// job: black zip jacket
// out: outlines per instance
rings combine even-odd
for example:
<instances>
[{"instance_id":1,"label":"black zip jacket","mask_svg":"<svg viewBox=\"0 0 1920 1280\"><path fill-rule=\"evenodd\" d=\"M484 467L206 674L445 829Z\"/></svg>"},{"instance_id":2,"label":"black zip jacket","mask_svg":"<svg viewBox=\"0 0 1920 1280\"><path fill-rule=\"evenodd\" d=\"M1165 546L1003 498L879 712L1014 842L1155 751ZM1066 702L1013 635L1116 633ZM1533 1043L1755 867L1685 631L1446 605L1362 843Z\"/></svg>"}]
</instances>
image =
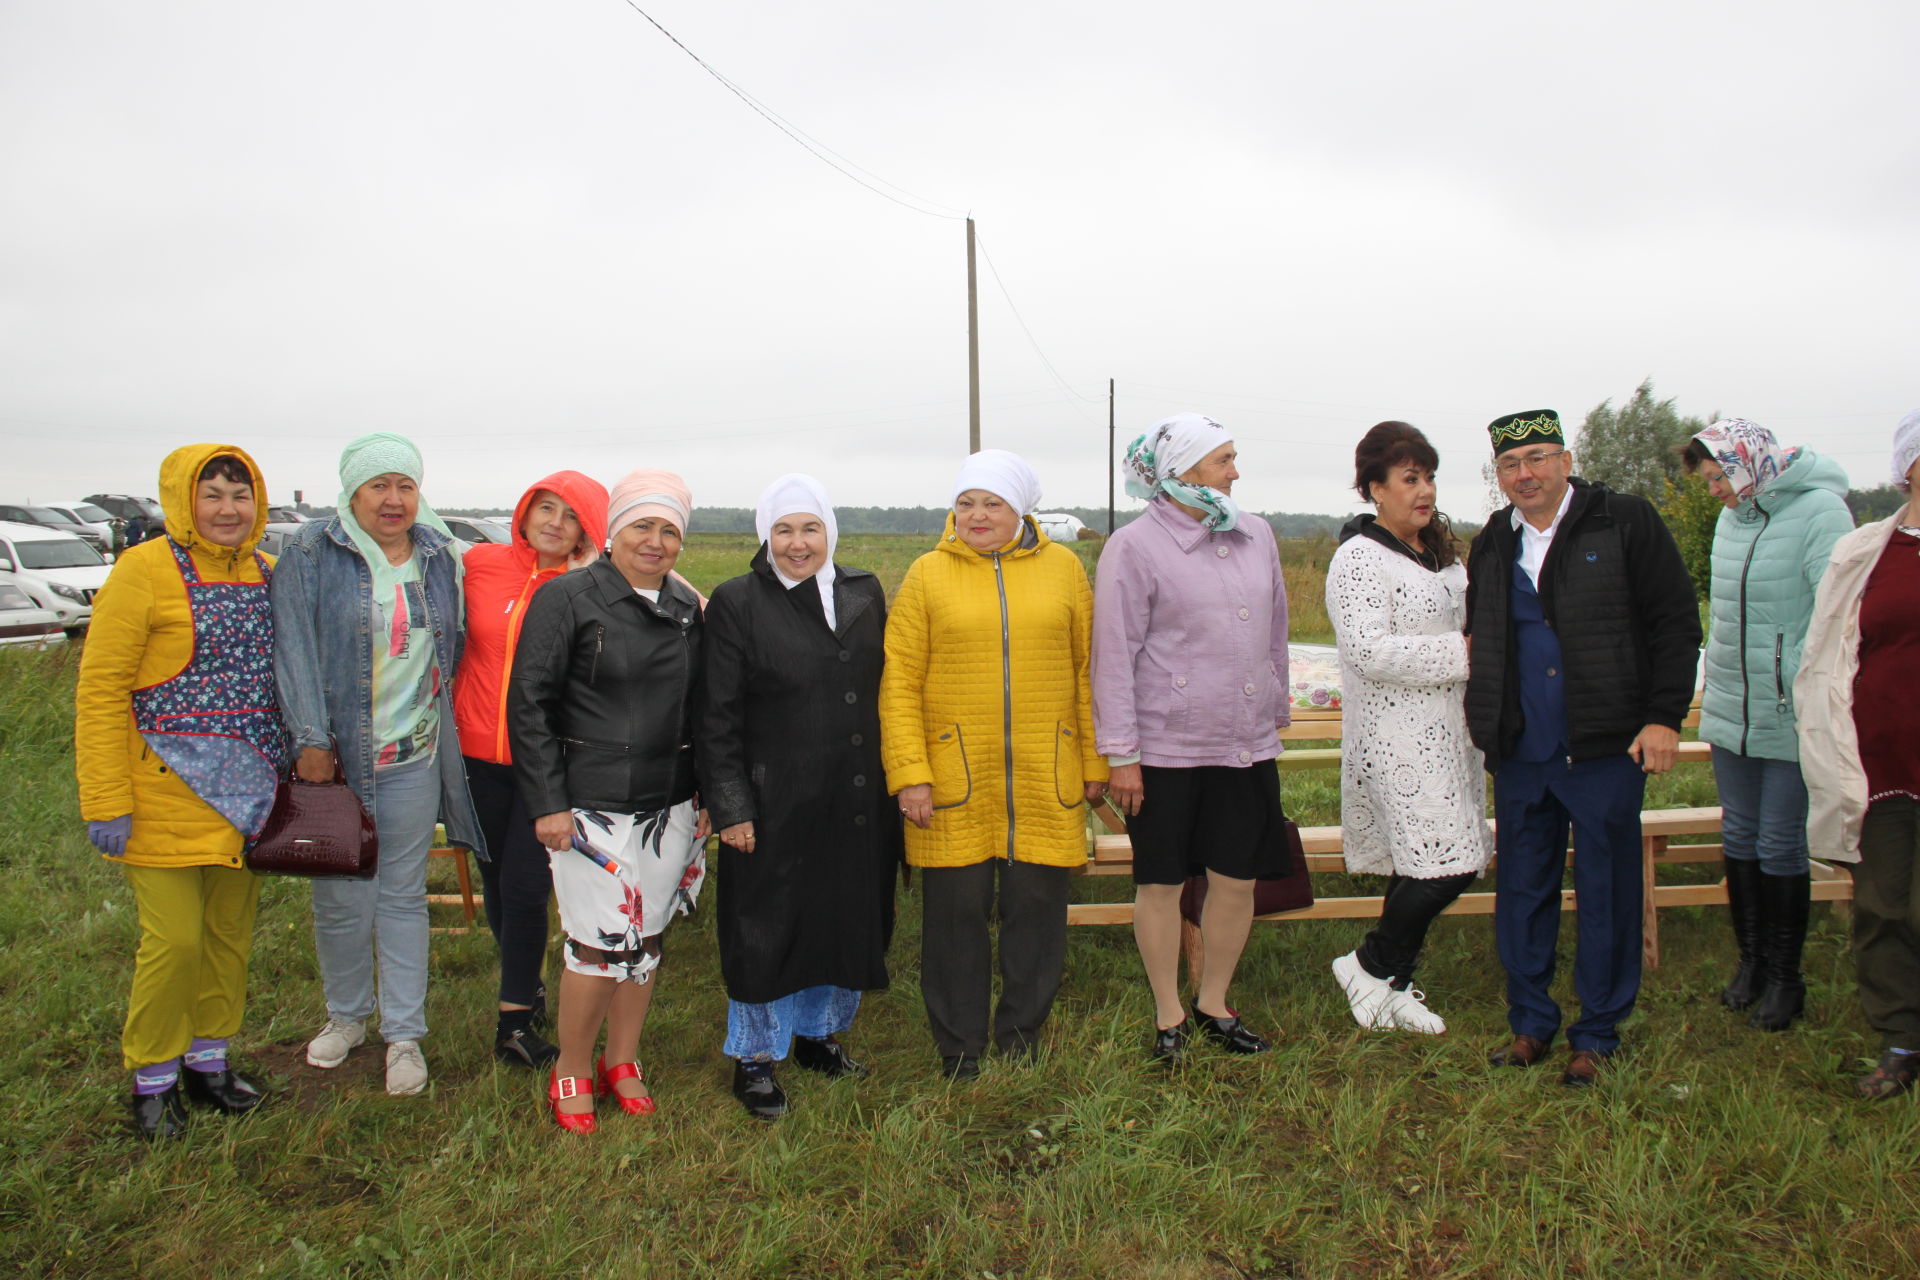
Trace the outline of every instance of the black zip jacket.
<instances>
[{"instance_id":1,"label":"black zip jacket","mask_svg":"<svg viewBox=\"0 0 1920 1280\"><path fill-rule=\"evenodd\" d=\"M1681 554L1662 519L1647 501L1574 477L1572 501L1543 563L1539 585L1545 619L1558 635L1565 673L1569 760L1580 761L1624 752L1644 726L1658 723L1678 730L1687 715L1695 687L1701 637L1697 598ZM1469 550L1468 633L1472 639L1467 706L1470 733L1493 772L1515 747L1523 727L1517 679L1510 663L1514 640L1509 598L1518 537L1508 505L1492 514Z\"/></svg>"},{"instance_id":2,"label":"black zip jacket","mask_svg":"<svg viewBox=\"0 0 1920 1280\"><path fill-rule=\"evenodd\" d=\"M690 720L700 665L702 627L698 599L686 585L668 576L657 605L638 594L605 558L548 582L534 597L523 624L512 669L507 708L513 767L530 813L537 817L578 807L621 813L651 813L690 799L696 790Z\"/></svg>"}]
</instances>

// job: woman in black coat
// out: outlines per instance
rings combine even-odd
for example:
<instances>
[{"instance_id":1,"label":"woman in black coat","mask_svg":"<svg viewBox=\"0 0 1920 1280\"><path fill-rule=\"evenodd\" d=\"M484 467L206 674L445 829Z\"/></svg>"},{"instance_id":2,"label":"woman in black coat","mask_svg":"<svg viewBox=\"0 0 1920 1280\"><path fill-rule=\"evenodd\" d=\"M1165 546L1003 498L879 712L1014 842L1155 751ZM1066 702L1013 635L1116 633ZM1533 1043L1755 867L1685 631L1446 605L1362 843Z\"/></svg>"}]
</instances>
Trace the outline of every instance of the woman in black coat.
<instances>
[{"instance_id":1,"label":"woman in black coat","mask_svg":"<svg viewBox=\"0 0 1920 1280\"><path fill-rule=\"evenodd\" d=\"M877 698L884 653L885 595L874 575L831 562L838 531L825 490L811 477L790 474L774 482L759 500L755 522L762 541L749 573L716 587L706 612L706 666L695 730L702 795L725 849L717 870L718 929L723 972L730 999L725 1054L735 1060L733 1092L751 1114L769 1120L784 1114L787 1099L773 1072L791 1048L799 1065L829 1076L865 1074L835 1038L851 1026L862 992L886 987L885 955L893 925L892 882L903 848L899 815L884 786Z\"/></svg>"}]
</instances>

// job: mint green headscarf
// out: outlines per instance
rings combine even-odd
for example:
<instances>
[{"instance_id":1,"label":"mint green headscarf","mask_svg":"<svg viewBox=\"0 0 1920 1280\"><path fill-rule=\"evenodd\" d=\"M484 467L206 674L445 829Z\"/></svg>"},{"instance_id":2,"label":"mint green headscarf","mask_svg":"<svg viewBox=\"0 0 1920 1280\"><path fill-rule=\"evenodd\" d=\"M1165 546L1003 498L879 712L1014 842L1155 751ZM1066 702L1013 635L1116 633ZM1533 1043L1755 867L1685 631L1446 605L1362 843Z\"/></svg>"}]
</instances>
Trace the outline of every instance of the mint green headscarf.
<instances>
[{"instance_id":1,"label":"mint green headscarf","mask_svg":"<svg viewBox=\"0 0 1920 1280\"><path fill-rule=\"evenodd\" d=\"M358 437L345 447L340 457L339 472L342 489L336 503L336 513L354 545L370 565L385 563L385 552L352 514L352 500L359 487L377 476L392 473L404 475L419 485L423 484L424 465L417 447L406 437L390 432L373 432ZM425 524L452 539L452 532L421 495L415 522ZM458 580L460 565L457 540L453 545Z\"/></svg>"}]
</instances>

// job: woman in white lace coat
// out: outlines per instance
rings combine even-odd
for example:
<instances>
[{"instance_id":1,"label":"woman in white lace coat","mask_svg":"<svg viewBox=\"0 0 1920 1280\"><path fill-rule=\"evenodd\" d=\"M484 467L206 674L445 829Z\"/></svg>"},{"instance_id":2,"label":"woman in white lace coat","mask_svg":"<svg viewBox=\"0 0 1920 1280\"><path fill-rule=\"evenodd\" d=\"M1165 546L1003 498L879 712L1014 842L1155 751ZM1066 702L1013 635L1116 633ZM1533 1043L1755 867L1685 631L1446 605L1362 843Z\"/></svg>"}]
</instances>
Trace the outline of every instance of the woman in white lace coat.
<instances>
[{"instance_id":1,"label":"woman in white lace coat","mask_svg":"<svg viewBox=\"0 0 1920 1280\"><path fill-rule=\"evenodd\" d=\"M1409 983L1429 926L1487 865L1493 848L1486 822L1483 759L1468 735L1464 705L1469 653L1464 635L1466 573L1445 517L1436 507L1437 454L1421 432L1402 421L1373 426L1356 448L1356 490L1377 509L1348 523L1329 567L1325 597L1340 651L1343 696L1342 823L1346 866L1353 872L1390 875L1381 918L1361 946L1331 964L1360 1026L1440 1034L1446 1025Z\"/></svg>"}]
</instances>

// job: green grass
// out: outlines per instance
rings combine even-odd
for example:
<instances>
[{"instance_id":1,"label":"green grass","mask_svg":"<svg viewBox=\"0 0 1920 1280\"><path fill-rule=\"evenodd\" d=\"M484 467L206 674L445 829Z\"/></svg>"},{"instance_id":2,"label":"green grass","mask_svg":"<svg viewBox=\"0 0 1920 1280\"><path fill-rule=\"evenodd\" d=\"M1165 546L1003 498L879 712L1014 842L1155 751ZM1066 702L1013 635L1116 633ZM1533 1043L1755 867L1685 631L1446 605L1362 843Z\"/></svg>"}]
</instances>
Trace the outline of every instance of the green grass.
<instances>
[{"instance_id":1,"label":"green grass","mask_svg":"<svg viewBox=\"0 0 1920 1280\"><path fill-rule=\"evenodd\" d=\"M1013 1069L991 1058L978 1082L954 1087L940 1079L918 1000L918 895L902 892L891 990L870 998L848 1043L874 1075L838 1084L789 1070L794 1112L772 1127L749 1120L726 1093L723 998L709 913L675 924L642 1056L662 1110L642 1120L608 1114L595 1138L567 1139L548 1122L539 1082L491 1062L494 950L485 932L434 938L427 1051L435 1082L424 1098L387 1099L373 1048L334 1073L306 1068L300 1047L324 1018L303 884L270 880L259 917L248 1020L237 1050L276 1090L263 1112L237 1124L199 1116L186 1142L148 1149L125 1131L117 1038L137 929L122 877L87 848L75 808L70 732L72 658L0 653L0 1002L9 1032L0 1045L0 1264L19 1276L1208 1277L1486 1276L1859 1277L1920 1274L1919 1105L1855 1103L1843 1086L1875 1047L1858 1017L1843 927L1817 907L1808 958L1810 1017L1786 1035L1752 1033L1716 1004L1732 955L1723 911L1703 907L1663 913L1664 966L1648 978L1618 1066L1592 1096L1567 1095L1548 1071L1492 1071L1483 1056L1504 1034L1501 978L1487 917L1442 919L1420 979L1453 1031L1436 1039L1357 1031L1325 965L1361 939L1364 921L1257 928L1235 988L1239 1009L1278 1046L1255 1061L1204 1052L1171 1077L1139 1063L1151 1011L1128 930L1087 926L1070 931L1066 982L1037 1065ZM1337 821L1337 784L1331 774L1285 779L1288 809L1305 824ZM1654 785L1648 804L1712 803L1705 767L1688 766ZM1082 879L1076 898L1126 898L1124 879ZM1377 879L1323 876L1320 892L1379 891Z\"/></svg>"}]
</instances>

